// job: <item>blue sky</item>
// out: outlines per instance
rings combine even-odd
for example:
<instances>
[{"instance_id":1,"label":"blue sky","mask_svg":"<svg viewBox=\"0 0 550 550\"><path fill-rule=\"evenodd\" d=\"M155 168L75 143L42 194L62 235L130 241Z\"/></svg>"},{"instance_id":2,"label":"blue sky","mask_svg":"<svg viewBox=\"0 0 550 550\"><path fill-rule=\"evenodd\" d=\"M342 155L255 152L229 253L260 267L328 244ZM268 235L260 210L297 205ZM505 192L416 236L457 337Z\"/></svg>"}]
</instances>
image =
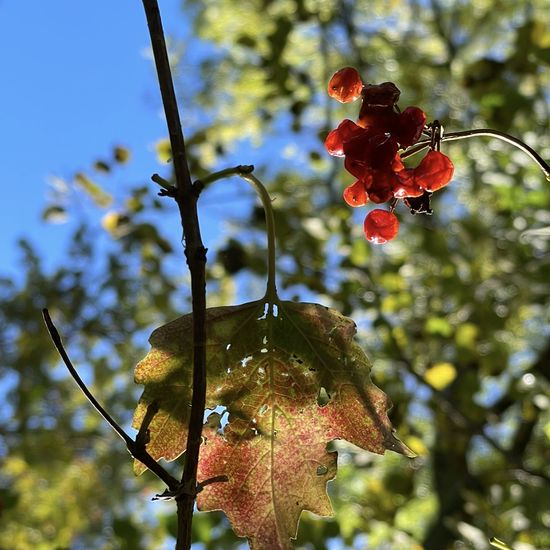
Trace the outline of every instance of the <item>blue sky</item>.
<instances>
[{"instance_id":1,"label":"blue sky","mask_svg":"<svg viewBox=\"0 0 550 550\"><path fill-rule=\"evenodd\" d=\"M121 176L128 184L146 180L159 169L153 149L154 142L166 134L153 66L147 55L149 39L142 3L138 0L83 2L60 0L25 2L14 0L0 0L0 67L2 78L0 89L0 119L1 137L0 158L3 196L0 202L0 275L13 275L17 272L15 238L26 235L52 263L62 257L68 232L67 224L44 224L40 218L50 187L47 179L53 175L69 179L79 170L87 170L98 157L109 157L113 146L121 144L132 149L132 160ZM179 0L163 0L160 4L167 35L183 35L185 24Z\"/></svg>"}]
</instances>

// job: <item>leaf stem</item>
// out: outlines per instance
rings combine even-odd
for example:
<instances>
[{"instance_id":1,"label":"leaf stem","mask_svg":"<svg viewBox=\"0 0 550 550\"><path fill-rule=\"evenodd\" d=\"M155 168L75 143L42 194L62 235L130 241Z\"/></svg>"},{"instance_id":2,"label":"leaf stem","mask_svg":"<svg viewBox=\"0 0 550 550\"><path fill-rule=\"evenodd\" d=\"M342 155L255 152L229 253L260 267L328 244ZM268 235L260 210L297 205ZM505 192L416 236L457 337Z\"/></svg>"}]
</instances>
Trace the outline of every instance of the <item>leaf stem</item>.
<instances>
[{"instance_id":1,"label":"leaf stem","mask_svg":"<svg viewBox=\"0 0 550 550\"><path fill-rule=\"evenodd\" d=\"M266 220L267 244L268 251L267 280L266 298L272 304L278 300L276 285L276 247L275 226L274 213L271 198L262 182L251 173L244 173L242 172L238 175L252 185L258 194L262 203L264 209Z\"/></svg>"},{"instance_id":2,"label":"leaf stem","mask_svg":"<svg viewBox=\"0 0 550 550\"><path fill-rule=\"evenodd\" d=\"M79 375L71 361L65 349L60 336L51 318L47 309L42 310L44 320L48 331L53 342L68 370L74 380L80 389L92 405L117 434L125 443L128 450L133 457L144 464L172 490L175 490L179 485L178 480L174 478L159 464L147 452L143 442L144 438L144 432L148 428L145 426L139 431L138 436L135 441L131 438L100 404L90 391Z\"/></svg>"},{"instance_id":3,"label":"leaf stem","mask_svg":"<svg viewBox=\"0 0 550 550\"><path fill-rule=\"evenodd\" d=\"M266 297L269 302L273 303L278 300L276 286L276 248L275 225L274 215L271 198L262 182L252 174L254 167L253 165L240 165L229 168L211 174L194 182L194 186L198 194L208 185L222 179L236 175L248 182L254 189L260 198L265 213L268 255L267 270L268 271Z\"/></svg>"},{"instance_id":4,"label":"leaf stem","mask_svg":"<svg viewBox=\"0 0 550 550\"><path fill-rule=\"evenodd\" d=\"M522 141L510 135L496 130L488 129L474 129L471 130L447 133L443 134L440 139L441 142L459 140L482 136L495 138L508 143L516 147L526 153L539 167L544 174L547 180L550 181L550 165L532 148ZM414 146L405 151L400 157L403 158L413 155L430 146L431 138L420 141Z\"/></svg>"}]
</instances>

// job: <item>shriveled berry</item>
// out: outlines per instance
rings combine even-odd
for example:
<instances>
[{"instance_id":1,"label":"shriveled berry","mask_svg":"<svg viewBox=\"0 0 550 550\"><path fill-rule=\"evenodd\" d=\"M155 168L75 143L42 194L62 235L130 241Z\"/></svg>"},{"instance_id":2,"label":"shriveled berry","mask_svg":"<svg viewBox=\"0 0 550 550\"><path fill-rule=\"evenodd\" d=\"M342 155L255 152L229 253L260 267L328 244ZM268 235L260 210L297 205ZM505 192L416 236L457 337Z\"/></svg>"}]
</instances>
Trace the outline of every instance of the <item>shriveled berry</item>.
<instances>
[{"instance_id":1,"label":"shriveled berry","mask_svg":"<svg viewBox=\"0 0 550 550\"><path fill-rule=\"evenodd\" d=\"M365 180L366 188L368 194L371 201L377 204L381 204L393 199L394 189L399 182L398 177L390 168L382 170L372 170L367 180Z\"/></svg>"},{"instance_id":2,"label":"shriveled berry","mask_svg":"<svg viewBox=\"0 0 550 550\"><path fill-rule=\"evenodd\" d=\"M393 82L385 82L377 85L367 84L363 90L363 105L383 107L386 106L393 107L397 102L401 92Z\"/></svg>"},{"instance_id":3,"label":"shriveled berry","mask_svg":"<svg viewBox=\"0 0 550 550\"><path fill-rule=\"evenodd\" d=\"M379 209L375 209L366 216L364 223L364 231L366 239L375 244L382 244L392 239L397 235L399 227L399 223L396 217L393 213L386 210Z\"/></svg>"},{"instance_id":4,"label":"shriveled berry","mask_svg":"<svg viewBox=\"0 0 550 550\"><path fill-rule=\"evenodd\" d=\"M363 102L357 122L358 125L370 130L371 132L383 134L386 133L391 133L398 123L399 119L399 114L395 111L393 106L372 106Z\"/></svg>"},{"instance_id":5,"label":"shriveled berry","mask_svg":"<svg viewBox=\"0 0 550 550\"><path fill-rule=\"evenodd\" d=\"M349 206L356 207L364 206L369 200L364 184L361 180L358 180L344 189L343 196L345 201Z\"/></svg>"},{"instance_id":6,"label":"shriveled berry","mask_svg":"<svg viewBox=\"0 0 550 550\"><path fill-rule=\"evenodd\" d=\"M359 74L355 68L351 67L346 67L336 72L329 81L328 88L328 95L333 98L343 103L346 103L354 101L360 96L363 88L363 83Z\"/></svg>"},{"instance_id":7,"label":"shriveled berry","mask_svg":"<svg viewBox=\"0 0 550 550\"><path fill-rule=\"evenodd\" d=\"M432 192L437 191L449 183L452 178L454 170L454 166L449 157L438 151L430 150L426 155L421 162L415 169L415 182L427 191Z\"/></svg>"}]
</instances>

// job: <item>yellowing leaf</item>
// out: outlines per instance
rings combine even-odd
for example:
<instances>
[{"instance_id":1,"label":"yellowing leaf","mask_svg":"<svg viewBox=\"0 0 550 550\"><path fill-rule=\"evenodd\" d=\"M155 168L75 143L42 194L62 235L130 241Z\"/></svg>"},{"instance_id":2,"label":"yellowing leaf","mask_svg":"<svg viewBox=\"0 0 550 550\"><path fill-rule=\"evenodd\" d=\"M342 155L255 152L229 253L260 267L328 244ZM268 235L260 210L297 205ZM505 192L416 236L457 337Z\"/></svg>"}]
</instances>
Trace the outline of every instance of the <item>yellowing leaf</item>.
<instances>
[{"instance_id":1,"label":"yellowing leaf","mask_svg":"<svg viewBox=\"0 0 550 550\"><path fill-rule=\"evenodd\" d=\"M115 231L118 225L120 214L115 211L109 211L102 217L101 224L104 229L109 232L112 233Z\"/></svg>"},{"instance_id":2,"label":"yellowing leaf","mask_svg":"<svg viewBox=\"0 0 550 550\"><path fill-rule=\"evenodd\" d=\"M476 324L470 323L464 323L457 327L455 338L457 345L461 347L466 348L473 350L475 349L477 336L478 336L478 328Z\"/></svg>"},{"instance_id":3,"label":"yellowing leaf","mask_svg":"<svg viewBox=\"0 0 550 550\"><path fill-rule=\"evenodd\" d=\"M407 445L412 451L418 455L424 456L428 455L428 449L422 439L416 436L410 436L405 439Z\"/></svg>"},{"instance_id":4,"label":"yellowing leaf","mask_svg":"<svg viewBox=\"0 0 550 550\"><path fill-rule=\"evenodd\" d=\"M111 195L107 193L96 183L92 181L89 177L82 173L77 173L75 176L75 180L76 184L80 186L90 197L98 206L102 207L106 207L110 205L112 201Z\"/></svg>"},{"instance_id":5,"label":"yellowing leaf","mask_svg":"<svg viewBox=\"0 0 550 550\"><path fill-rule=\"evenodd\" d=\"M129 149L125 147L121 146L116 146L113 150L113 156L116 162L123 164L127 163L130 160L131 154Z\"/></svg>"},{"instance_id":6,"label":"yellowing leaf","mask_svg":"<svg viewBox=\"0 0 550 550\"><path fill-rule=\"evenodd\" d=\"M64 207L59 205L52 205L45 209L42 214L42 219L49 222L54 223L63 223L67 221L67 213Z\"/></svg>"},{"instance_id":7,"label":"yellowing leaf","mask_svg":"<svg viewBox=\"0 0 550 550\"><path fill-rule=\"evenodd\" d=\"M102 227L116 239L128 234L131 228L128 216L123 213L115 211L108 211L103 217L101 221Z\"/></svg>"},{"instance_id":8,"label":"yellowing leaf","mask_svg":"<svg viewBox=\"0 0 550 550\"><path fill-rule=\"evenodd\" d=\"M155 148L157 159L160 164L165 164L171 162L172 156L171 145L169 139L161 139L155 143Z\"/></svg>"},{"instance_id":9,"label":"yellowing leaf","mask_svg":"<svg viewBox=\"0 0 550 550\"><path fill-rule=\"evenodd\" d=\"M326 446L332 440L343 439L376 453L384 453L386 449L410 455L411 451L395 437L387 415L390 399L370 381L370 363L362 350L353 340L355 323L333 310L314 304L257 301L237 306L208 309L207 374L206 408L224 407L221 418L216 417L204 427L198 474L198 481L224 474L230 478L228 482L209 485L199 494L197 503L200 510L224 510L237 535L249 538L251 548L273 550L290 548L302 510L309 510L319 515L330 515L332 511L325 484L336 475L336 453L327 451ZM154 331L150 339L152 350L136 367L135 381L146 386L134 416L134 428L139 429L149 404L155 401L159 409L149 426L150 438L147 449L154 458L176 459L184 451L190 407L192 378L192 315L186 315ZM136 461L134 470L140 474L146 467Z\"/></svg>"},{"instance_id":10,"label":"yellowing leaf","mask_svg":"<svg viewBox=\"0 0 550 550\"><path fill-rule=\"evenodd\" d=\"M448 386L456 377L456 369L451 363L445 362L435 364L424 373L425 380L433 387L438 390L441 390Z\"/></svg>"},{"instance_id":11,"label":"yellowing leaf","mask_svg":"<svg viewBox=\"0 0 550 550\"><path fill-rule=\"evenodd\" d=\"M425 327L426 331L430 334L438 334L444 337L448 337L452 334L453 330L452 326L446 319L438 317L431 317L426 320Z\"/></svg>"}]
</instances>

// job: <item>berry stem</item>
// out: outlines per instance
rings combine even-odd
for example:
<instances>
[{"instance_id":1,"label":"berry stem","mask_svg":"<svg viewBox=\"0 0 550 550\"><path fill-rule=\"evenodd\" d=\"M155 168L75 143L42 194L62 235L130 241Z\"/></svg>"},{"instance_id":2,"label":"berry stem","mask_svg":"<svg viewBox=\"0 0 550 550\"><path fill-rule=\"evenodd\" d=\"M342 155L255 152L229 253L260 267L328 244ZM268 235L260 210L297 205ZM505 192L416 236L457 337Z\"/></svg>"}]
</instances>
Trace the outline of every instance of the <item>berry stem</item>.
<instances>
[{"instance_id":1,"label":"berry stem","mask_svg":"<svg viewBox=\"0 0 550 550\"><path fill-rule=\"evenodd\" d=\"M442 134L440 138L440 142L461 140L479 136L491 137L499 139L513 145L527 154L537 164L544 174L547 180L550 181L550 165L533 149L522 141L510 135L496 130L488 129L475 129L473 130L461 131ZM415 146L410 148L401 155L401 158L405 158L423 150L431 145L431 138L417 142Z\"/></svg>"}]
</instances>

